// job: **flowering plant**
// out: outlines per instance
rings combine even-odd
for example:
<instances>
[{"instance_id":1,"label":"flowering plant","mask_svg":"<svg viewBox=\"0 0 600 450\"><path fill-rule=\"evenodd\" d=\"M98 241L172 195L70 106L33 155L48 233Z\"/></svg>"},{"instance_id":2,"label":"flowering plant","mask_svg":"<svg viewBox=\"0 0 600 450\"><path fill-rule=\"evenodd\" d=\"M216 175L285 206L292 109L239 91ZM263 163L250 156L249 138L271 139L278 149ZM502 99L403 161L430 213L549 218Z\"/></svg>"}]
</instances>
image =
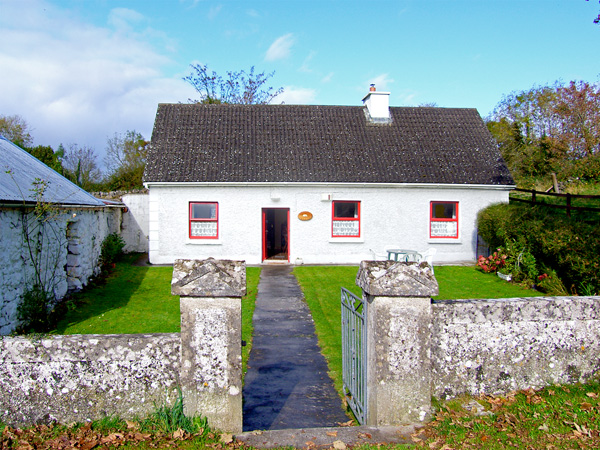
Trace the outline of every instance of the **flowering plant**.
<instances>
[{"instance_id":1,"label":"flowering plant","mask_svg":"<svg viewBox=\"0 0 600 450\"><path fill-rule=\"evenodd\" d=\"M499 249L487 258L482 255L478 258L477 266L482 270L487 273L497 272L501 268L505 267L506 263L507 255L501 252L501 249Z\"/></svg>"}]
</instances>

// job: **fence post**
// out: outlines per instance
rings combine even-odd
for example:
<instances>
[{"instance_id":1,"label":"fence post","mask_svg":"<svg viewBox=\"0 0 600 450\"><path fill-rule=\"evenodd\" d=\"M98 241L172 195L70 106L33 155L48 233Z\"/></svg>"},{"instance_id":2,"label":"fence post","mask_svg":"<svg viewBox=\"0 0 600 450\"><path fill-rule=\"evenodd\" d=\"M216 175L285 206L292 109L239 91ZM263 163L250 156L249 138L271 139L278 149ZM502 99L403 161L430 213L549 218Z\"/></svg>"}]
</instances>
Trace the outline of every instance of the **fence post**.
<instances>
[{"instance_id":1,"label":"fence post","mask_svg":"<svg viewBox=\"0 0 600 450\"><path fill-rule=\"evenodd\" d=\"M438 294L438 285L431 269L426 263L403 263L392 261L362 261L357 275L356 284L363 289L363 300L368 303L366 318L367 334L367 413L366 424L372 426L401 425L425 420L429 417L431 406L431 366L430 357L431 335L431 296Z\"/></svg>"},{"instance_id":2,"label":"fence post","mask_svg":"<svg viewBox=\"0 0 600 450\"><path fill-rule=\"evenodd\" d=\"M571 194L567 193L566 196L566 200L567 206L566 211L567 209L567 217L571 217Z\"/></svg>"},{"instance_id":3,"label":"fence post","mask_svg":"<svg viewBox=\"0 0 600 450\"><path fill-rule=\"evenodd\" d=\"M186 415L201 415L207 418L211 426L220 430L235 433L242 431L242 378L241 355L241 297L246 293L246 273L244 261L216 260L210 258L206 260L176 260L173 268L172 295L180 295L181 319L181 367L180 380L184 403L184 411Z\"/></svg>"}]
</instances>

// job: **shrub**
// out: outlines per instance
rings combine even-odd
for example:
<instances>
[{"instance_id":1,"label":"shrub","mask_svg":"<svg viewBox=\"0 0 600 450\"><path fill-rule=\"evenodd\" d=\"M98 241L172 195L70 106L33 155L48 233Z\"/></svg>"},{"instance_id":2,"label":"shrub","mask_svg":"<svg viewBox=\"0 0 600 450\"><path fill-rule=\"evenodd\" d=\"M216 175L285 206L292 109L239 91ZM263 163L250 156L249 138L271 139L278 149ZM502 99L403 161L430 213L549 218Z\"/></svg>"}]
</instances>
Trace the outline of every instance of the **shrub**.
<instances>
[{"instance_id":1,"label":"shrub","mask_svg":"<svg viewBox=\"0 0 600 450\"><path fill-rule=\"evenodd\" d=\"M18 329L18 333L41 333L46 332L51 329L52 325L51 314L53 304L55 300L54 294L45 290L41 285L34 285L33 287L26 290L23 295L22 301L17 308L17 317L21 323Z\"/></svg>"},{"instance_id":2,"label":"shrub","mask_svg":"<svg viewBox=\"0 0 600 450\"><path fill-rule=\"evenodd\" d=\"M583 181L600 182L600 152L598 154L581 159L573 161L571 163L564 172L563 176L566 177L578 179Z\"/></svg>"},{"instance_id":3,"label":"shrub","mask_svg":"<svg viewBox=\"0 0 600 450\"><path fill-rule=\"evenodd\" d=\"M556 275L573 294L585 287L585 292L600 291L600 229L597 225L597 221L588 223L575 217L571 218L541 206L499 204L490 206L479 213L478 218L479 233L483 239L495 248L509 248L516 244L530 253L531 257L524 252L519 262L528 278L533 278L541 274L535 273L534 268L543 266L555 271Z\"/></svg>"},{"instance_id":4,"label":"shrub","mask_svg":"<svg viewBox=\"0 0 600 450\"><path fill-rule=\"evenodd\" d=\"M125 241L116 233L110 233L104 240L101 245L101 251L100 260L102 265L105 266L109 265L119 260L123 254L123 249L125 245Z\"/></svg>"},{"instance_id":5,"label":"shrub","mask_svg":"<svg viewBox=\"0 0 600 450\"><path fill-rule=\"evenodd\" d=\"M564 285L554 270L550 269L545 269L543 273L538 276L536 287L541 291L550 295L557 296L562 296L569 295Z\"/></svg>"},{"instance_id":6,"label":"shrub","mask_svg":"<svg viewBox=\"0 0 600 450\"><path fill-rule=\"evenodd\" d=\"M511 240L509 240L506 244L505 252L507 256L506 261L507 270L512 274L515 281L524 282L535 282L536 277L538 276L538 271L536 263L536 259L524 243Z\"/></svg>"}]
</instances>

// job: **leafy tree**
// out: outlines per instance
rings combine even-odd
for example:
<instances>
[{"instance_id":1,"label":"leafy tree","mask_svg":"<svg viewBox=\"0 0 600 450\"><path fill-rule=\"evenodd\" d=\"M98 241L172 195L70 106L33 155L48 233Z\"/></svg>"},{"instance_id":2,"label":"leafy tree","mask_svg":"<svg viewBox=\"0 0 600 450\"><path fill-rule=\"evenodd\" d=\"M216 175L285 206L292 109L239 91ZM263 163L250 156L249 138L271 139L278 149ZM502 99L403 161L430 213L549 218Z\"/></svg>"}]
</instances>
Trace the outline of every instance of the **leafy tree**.
<instances>
[{"instance_id":1,"label":"leafy tree","mask_svg":"<svg viewBox=\"0 0 600 450\"><path fill-rule=\"evenodd\" d=\"M39 160L63 176L64 170L62 164L62 160L65 154L64 147L60 146L58 151L54 151L51 146L44 146L40 145L35 147L28 147L24 149L31 154Z\"/></svg>"},{"instance_id":2,"label":"leafy tree","mask_svg":"<svg viewBox=\"0 0 600 450\"><path fill-rule=\"evenodd\" d=\"M129 130L123 134L115 133L113 137L108 139L107 144L105 162L110 174L108 181L108 187L113 190L143 188L142 178L146 162L147 153L150 142L144 139L143 135L133 130Z\"/></svg>"},{"instance_id":3,"label":"leafy tree","mask_svg":"<svg viewBox=\"0 0 600 450\"><path fill-rule=\"evenodd\" d=\"M557 89L555 102L553 104L553 112L560 119L561 131L554 137L556 146L565 150L571 158L578 159L592 156L600 151L600 86L594 86L582 81L577 82L571 81L568 86L561 87Z\"/></svg>"},{"instance_id":4,"label":"leafy tree","mask_svg":"<svg viewBox=\"0 0 600 450\"><path fill-rule=\"evenodd\" d=\"M101 173L96 161L96 156L93 149L89 147L79 147L75 144L71 144L63 159L63 165L66 177L85 190L90 191L96 188L101 179Z\"/></svg>"},{"instance_id":5,"label":"leafy tree","mask_svg":"<svg viewBox=\"0 0 600 450\"><path fill-rule=\"evenodd\" d=\"M267 74L263 73L254 74L255 67L251 67L249 72L242 70L237 72L228 70L226 78L214 72L210 73L206 65L191 64L192 73L183 79L191 84L201 96L199 100L188 99L192 103L217 104L225 103L234 104L267 104L283 92L283 88L274 89L265 85L268 80L274 76L274 72Z\"/></svg>"},{"instance_id":6,"label":"leafy tree","mask_svg":"<svg viewBox=\"0 0 600 450\"><path fill-rule=\"evenodd\" d=\"M598 156L600 149L600 86L581 81L573 81L566 85L558 83L552 86L535 87L527 91L512 93L504 97L496 107L487 121L488 128L497 140L501 152L513 174L518 179L524 177L545 175L552 171L571 176L579 176L572 171L574 167L584 168L578 161Z\"/></svg>"},{"instance_id":7,"label":"leafy tree","mask_svg":"<svg viewBox=\"0 0 600 450\"><path fill-rule=\"evenodd\" d=\"M8 116L0 115L0 132L6 139L23 148L31 145L33 141L29 131L29 126L25 120L21 116L17 115Z\"/></svg>"}]
</instances>

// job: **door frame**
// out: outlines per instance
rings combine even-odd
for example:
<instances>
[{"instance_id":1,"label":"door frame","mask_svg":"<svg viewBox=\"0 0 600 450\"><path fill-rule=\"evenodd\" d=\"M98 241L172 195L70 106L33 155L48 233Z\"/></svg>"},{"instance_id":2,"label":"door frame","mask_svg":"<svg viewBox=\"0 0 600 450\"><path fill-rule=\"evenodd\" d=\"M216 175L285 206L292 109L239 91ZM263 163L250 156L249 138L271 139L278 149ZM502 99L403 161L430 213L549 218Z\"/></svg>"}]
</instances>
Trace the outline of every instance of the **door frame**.
<instances>
[{"instance_id":1,"label":"door frame","mask_svg":"<svg viewBox=\"0 0 600 450\"><path fill-rule=\"evenodd\" d=\"M267 212L273 210L286 211L287 213L286 224L287 222L287 261L289 264L290 258L290 208L280 207L275 208L269 207L265 207L261 209L261 223L262 221L261 230L262 252L261 262L268 260L267 255L267 228L266 226Z\"/></svg>"}]
</instances>

